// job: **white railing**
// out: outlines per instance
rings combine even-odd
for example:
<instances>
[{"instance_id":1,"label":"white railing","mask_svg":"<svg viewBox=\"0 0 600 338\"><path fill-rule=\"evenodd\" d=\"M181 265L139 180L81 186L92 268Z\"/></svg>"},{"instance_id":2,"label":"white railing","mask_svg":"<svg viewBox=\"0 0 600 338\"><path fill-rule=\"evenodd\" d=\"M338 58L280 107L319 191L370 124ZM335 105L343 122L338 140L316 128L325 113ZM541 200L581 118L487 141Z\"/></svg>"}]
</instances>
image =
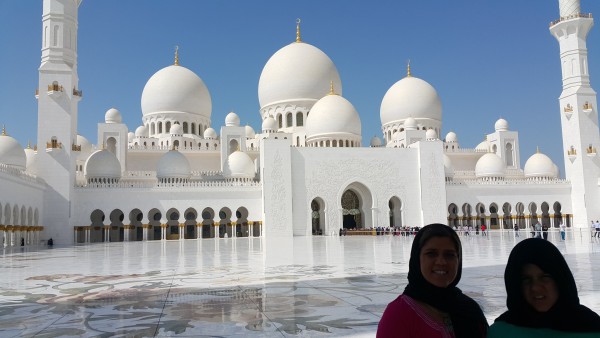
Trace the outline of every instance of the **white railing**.
<instances>
[{"instance_id":1,"label":"white railing","mask_svg":"<svg viewBox=\"0 0 600 338\"><path fill-rule=\"evenodd\" d=\"M261 182L253 179L230 179L219 181L200 181L196 180L170 183L159 182L157 179L141 181L135 180L121 180L117 182L108 182L104 183L94 182L84 182L84 184L80 184L77 181L76 188L87 189L134 189L138 188L149 189L196 188L210 188L214 187L218 188L237 187L261 187Z\"/></svg>"},{"instance_id":2,"label":"white railing","mask_svg":"<svg viewBox=\"0 0 600 338\"><path fill-rule=\"evenodd\" d=\"M33 183L40 184L44 184L44 181L36 176L28 173L24 170L13 167L3 163L0 163L0 172L6 173L6 174L20 178L22 180Z\"/></svg>"},{"instance_id":3,"label":"white railing","mask_svg":"<svg viewBox=\"0 0 600 338\"><path fill-rule=\"evenodd\" d=\"M590 13L578 13L564 17L561 17L557 20L550 22L550 27L551 27L560 22L576 18L592 18L592 14Z\"/></svg>"},{"instance_id":4,"label":"white railing","mask_svg":"<svg viewBox=\"0 0 600 338\"><path fill-rule=\"evenodd\" d=\"M485 149L467 148L456 148L452 149L451 147L447 147L449 148L444 148L444 152L449 153L486 153L489 151Z\"/></svg>"},{"instance_id":5,"label":"white railing","mask_svg":"<svg viewBox=\"0 0 600 338\"><path fill-rule=\"evenodd\" d=\"M571 181L564 179L532 178L512 179L478 179L474 178L472 179L456 178L456 176L450 180L446 180L446 185L550 185L548 184L557 185L562 185L569 184Z\"/></svg>"}]
</instances>

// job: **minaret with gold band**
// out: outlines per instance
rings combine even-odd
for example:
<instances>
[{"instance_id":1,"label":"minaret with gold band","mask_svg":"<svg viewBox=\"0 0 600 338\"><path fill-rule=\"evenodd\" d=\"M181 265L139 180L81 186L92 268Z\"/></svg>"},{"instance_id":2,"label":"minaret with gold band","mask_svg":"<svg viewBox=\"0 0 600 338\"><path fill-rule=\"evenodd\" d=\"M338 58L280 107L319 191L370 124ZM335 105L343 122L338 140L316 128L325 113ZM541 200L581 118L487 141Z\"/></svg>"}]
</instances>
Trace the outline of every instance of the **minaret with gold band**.
<instances>
[{"instance_id":1,"label":"minaret with gold band","mask_svg":"<svg viewBox=\"0 0 600 338\"><path fill-rule=\"evenodd\" d=\"M600 144L596 98L596 93L590 85L586 40L593 23L592 15L581 12L580 0L559 0L560 18L550 24L550 33L559 41L563 88L559 99L562 131L565 171L566 178L571 182L571 199L573 214L573 226L580 227L588 227L591 220L600 219L600 191L598 187L598 180L600 176L600 159L596 154L595 150Z\"/></svg>"},{"instance_id":2,"label":"minaret with gold band","mask_svg":"<svg viewBox=\"0 0 600 338\"><path fill-rule=\"evenodd\" d=\"M38 126L37 141L38 147L37 158L39 165L39 176L44 179L48 186L44 196L44 206L41 222L44 226L44 238L52 238L56 243L71 244L73 239L70 231L65 231L66 228L73 229L71 217L71 202L73 196L75 179L75 161L78 154L72 150L76 149L78 114L78 103L83 95L78 86L77 51L78 8L82 0L43 0L41 62L39 69L39 78L37 95L38 103Z\"/></svg>"}]
</instances>

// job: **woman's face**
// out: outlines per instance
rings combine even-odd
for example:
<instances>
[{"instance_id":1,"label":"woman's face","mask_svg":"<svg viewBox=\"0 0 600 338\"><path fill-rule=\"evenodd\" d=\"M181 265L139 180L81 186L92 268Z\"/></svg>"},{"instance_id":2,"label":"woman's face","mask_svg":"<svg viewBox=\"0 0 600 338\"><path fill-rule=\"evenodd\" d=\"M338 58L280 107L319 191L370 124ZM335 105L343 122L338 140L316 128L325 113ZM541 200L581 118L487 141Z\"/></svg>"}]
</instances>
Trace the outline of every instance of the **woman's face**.
<instances>
[{"instance_id":1,"label":"woman's face","mask_svg":"<svg viewBox=\"0 0 600 338\"><path fill-rule=\"evenodd\" d=\"M546 312L552 308L558 299L559 295L558 289L554 278L549 274L540 269L537 265L531 264L526 264L522 270L522 291L525 299L537 312Z\"/></svg>"},{"instance_id":2,"label":"woman's face","mask_svg":"<svg viewBox=\"0 0 600 338\"><path fill-rule=\"evenodd\" d=\"M421 249L420 256L420 266L421 272L425 280L435 286L444 288L451 284L457 276L459 259L457 249L451 238L447 237L431 237Z\"/></svg>"}]
</instances>

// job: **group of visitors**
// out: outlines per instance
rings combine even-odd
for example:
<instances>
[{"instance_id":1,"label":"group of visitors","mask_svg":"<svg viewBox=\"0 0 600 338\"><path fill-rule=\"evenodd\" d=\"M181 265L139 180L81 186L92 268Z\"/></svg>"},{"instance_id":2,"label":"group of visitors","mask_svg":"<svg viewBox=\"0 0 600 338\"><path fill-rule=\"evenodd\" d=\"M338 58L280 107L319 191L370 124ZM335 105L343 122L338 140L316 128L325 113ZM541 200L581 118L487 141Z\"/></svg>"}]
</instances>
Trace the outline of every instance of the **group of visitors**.
<instances>
[{"instance_id":1,"label":"group of visitors","mask_svg":"<svg viewBox=\"0 0 600 338\"><path fill-rule=\"evenodd\" d=\"M459 237L453 229L443 224L431 224L422 228L414 238L409 261L408 284L401 295L388 305L379 323L377 337L513 337L600 337L600 316L580 303L574 278L564 258L558 249L551 242L538 238L529 238L518 243L510 253L504 274L504 278L507 295L507 311L502 314L489 326L480 306L457 287L461 277L463 253Z\"/></svg>"},{"instance_id":2,"label":"group of visitors","mask_svg":"<svg viewBox=\"0 0 600 338\"><path fill-rule=\"evenodd\" d=\"M545 222L543 225L540 222L536 220L534 226L533 224L531 235L532 233L532 237L538 238L542 238L546 240L548 239L548 235L549 227Z\"/></svg>"},{"instance_id":3,"label":"group of visitors","mask_svg":"<svg viewBox=\"0 0 600 338\"><path fill-rule=\"evenodd\" d=\"M591 233L593 238L600 238L600 223L597 219L594 223L594 221L591 221L592 225Z\"/></svg>"},{"instance_id":4,"label":"group of visitors","mask_svg":"<svg viewBox=\"0 0 600 338\"><path fill-rule=\"evenodd\" d=\"M379 235L408 236L415 235L419 231L420 227L413 227L406 226L402 227L378 227L365 229L363 228L349 228L351 229L343 228L339 228L339 236L343 236L355 234L359 234L366 235L364 234L372 235L370 234Z\"/></svg>"},{"instance_id":5,"label":"group of visitors","mask_svg":"<svg viewBox=\"0 0 600 338\"><path fill-rule=\"evenodd\" d=\"M459 235L470 236L474 229L476 235L479 235L480 231L482 236L487 236L487 226L484 224L480 225L476 225L475 230L472 225L460 226L454 226L454 229Z\"/></svg>"}]
</instances>

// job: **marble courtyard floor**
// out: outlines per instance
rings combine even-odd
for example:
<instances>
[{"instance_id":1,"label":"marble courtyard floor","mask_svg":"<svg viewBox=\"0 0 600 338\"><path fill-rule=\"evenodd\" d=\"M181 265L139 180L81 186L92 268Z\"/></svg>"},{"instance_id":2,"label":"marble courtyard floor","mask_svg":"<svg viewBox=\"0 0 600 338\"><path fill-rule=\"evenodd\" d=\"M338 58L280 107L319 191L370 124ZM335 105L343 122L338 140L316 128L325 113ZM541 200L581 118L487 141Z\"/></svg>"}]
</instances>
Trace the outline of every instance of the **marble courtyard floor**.
<instances>
[{"instance_id":1,"label":"marble courtyard floor","mask_svg":"<svg viewBox=\"0 0 600 338\"><path fill-rule=\"evenodd\" d=\"M70 247L39 248L33 247L5 248L0 260L0 337L150 337L154 336L207 337L249 336L258 337L373 337L385 306L405 288L412 237L373 236L286 238L284 239L212 239L159 242L100 243ZM487 237L475 236L463 237L464 267L460 288L480 303L490 323L503 311L505 304L503 277L504 266L511 249L518 240L509 233L496 232ZM600 239L590 239L589 233L574 233L564 243L553 233L550 238L564 254L575 275L582 303L600 312Z\"/></svg>"}]
</instances>

